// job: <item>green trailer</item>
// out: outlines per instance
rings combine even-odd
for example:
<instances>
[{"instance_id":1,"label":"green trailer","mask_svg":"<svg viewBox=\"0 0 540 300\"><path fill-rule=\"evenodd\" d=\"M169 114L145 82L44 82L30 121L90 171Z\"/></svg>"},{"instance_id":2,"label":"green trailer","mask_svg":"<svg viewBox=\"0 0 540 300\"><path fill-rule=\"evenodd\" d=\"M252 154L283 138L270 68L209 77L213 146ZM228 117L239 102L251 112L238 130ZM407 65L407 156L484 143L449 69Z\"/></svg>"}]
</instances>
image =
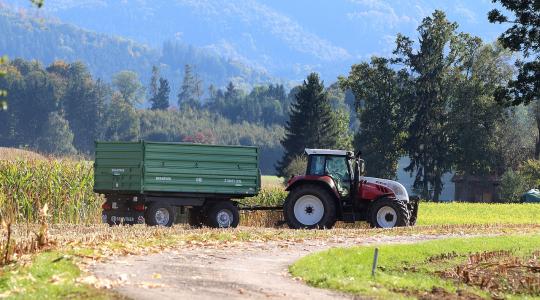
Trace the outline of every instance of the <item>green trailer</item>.
<instances>
[{"instance_id":1,"label":"green trailer","mask_svg":"<svg viewBox=\"0 0 540 300\"><path fill-rule=\"evenodd\" d=\"M103 205L102 221L110 224L129 223L127 224L143 223L154 225L170 226L174 223L176 208L187 209L189 217L189 223L196 226L204 224L213 227L236 227L239 220L237 203L233 200L256 195L260 189L259 150L255 147L210 145L183 143L141 142L96 142L94 170L95 174L94 191L105 195L106 201Z\"/></svg>"}]
</instances>

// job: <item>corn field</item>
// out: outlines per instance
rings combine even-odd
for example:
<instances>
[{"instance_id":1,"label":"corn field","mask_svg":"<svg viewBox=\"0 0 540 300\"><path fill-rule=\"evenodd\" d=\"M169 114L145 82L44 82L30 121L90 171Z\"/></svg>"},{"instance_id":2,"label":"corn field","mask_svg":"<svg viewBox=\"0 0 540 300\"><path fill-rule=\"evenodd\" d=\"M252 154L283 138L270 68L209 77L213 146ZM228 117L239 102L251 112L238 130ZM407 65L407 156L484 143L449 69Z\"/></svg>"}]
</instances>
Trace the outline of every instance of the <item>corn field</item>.
<instances>
[{"instance_id":1,"label":"corn field","mask_svg":"<svg viewBox=\"0 0 540 300\"><path fill-rule=\"evenodd\" d=\"M68 160L38 159L34 160L0 160L0 220L4 223L36 223L40 221L40 216L46 218L47 223L94 223L99 221L99 215L100 205L104 200L93 192L93 171L91 162ZM47 215L42 215L43 208L47 208Z\"/></svg>"}]
</instances>

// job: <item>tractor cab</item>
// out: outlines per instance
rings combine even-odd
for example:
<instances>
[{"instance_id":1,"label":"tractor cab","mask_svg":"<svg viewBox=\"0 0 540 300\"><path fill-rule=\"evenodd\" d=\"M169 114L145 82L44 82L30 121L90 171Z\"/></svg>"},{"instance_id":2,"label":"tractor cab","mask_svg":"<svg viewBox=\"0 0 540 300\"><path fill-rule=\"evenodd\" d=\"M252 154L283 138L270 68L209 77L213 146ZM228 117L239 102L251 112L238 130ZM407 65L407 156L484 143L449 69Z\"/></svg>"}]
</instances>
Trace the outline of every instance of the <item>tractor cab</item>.
<instances>
[{"instance_id":1,"label":"tractor cab","mask_svg":"<svg viewBox=\"0 0 540 300\"><path fill-rule=\"evenodd\" d=\"M306 173L307 176L329 176L334 182L334 184L341 197L350 197L355 185L363 171L364 165L364 161L354 156L353 152L341 150L309 149L305 149L308 156L308 161Z\"/></svg>"}]
</instances>

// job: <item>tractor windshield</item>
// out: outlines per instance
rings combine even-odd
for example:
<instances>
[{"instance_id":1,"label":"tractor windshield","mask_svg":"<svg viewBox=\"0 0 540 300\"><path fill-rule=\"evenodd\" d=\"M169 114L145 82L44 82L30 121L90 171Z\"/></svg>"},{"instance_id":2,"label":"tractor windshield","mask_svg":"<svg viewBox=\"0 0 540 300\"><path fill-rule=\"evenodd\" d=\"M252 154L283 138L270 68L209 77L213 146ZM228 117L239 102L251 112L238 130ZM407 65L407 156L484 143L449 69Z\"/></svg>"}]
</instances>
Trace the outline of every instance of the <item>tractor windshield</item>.
<instances>
[{"instance_id":1,"label":"tractor windshield","mask_svg":"<svg viewBox=\"0 0 540 300\"><path fill-rule=\"evenodd\" d=\"M333 178L338 181L343 182L350 182L350 175L346 160L346 158L342 156L328 156L326 160L326 173Z\"/></svg>"}]
</instances>

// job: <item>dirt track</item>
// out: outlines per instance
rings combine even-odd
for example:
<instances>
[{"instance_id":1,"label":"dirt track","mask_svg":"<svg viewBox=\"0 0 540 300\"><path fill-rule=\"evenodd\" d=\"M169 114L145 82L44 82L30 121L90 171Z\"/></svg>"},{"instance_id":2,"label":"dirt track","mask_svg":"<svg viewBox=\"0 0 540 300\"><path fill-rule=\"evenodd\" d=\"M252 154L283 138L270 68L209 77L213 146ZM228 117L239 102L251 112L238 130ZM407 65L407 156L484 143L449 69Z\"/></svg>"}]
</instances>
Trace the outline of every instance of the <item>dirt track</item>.
<instances>
[{"instance_id":1,"label":"dirt track","mask_svg":"<svg viewBox=\"0 0 540 300\"><path fill-rule=\"evenodd\" d=\"M352 296L310 287L290 276L287 269L294 261L303 256L332 247L375 244L402 243L410 243L427 240L445 238L450 236L419 235L421 236L385 237L346 239L337 237L331 240L308 240L300 243L284 242L252 242L234 246L220 247L186 248L145 256L118 257L94 266L90 269L100 280L113 283L113 289L123 295L135 299L296 299L341 299L352 298Z\"/></svg>"}]
</instances>

